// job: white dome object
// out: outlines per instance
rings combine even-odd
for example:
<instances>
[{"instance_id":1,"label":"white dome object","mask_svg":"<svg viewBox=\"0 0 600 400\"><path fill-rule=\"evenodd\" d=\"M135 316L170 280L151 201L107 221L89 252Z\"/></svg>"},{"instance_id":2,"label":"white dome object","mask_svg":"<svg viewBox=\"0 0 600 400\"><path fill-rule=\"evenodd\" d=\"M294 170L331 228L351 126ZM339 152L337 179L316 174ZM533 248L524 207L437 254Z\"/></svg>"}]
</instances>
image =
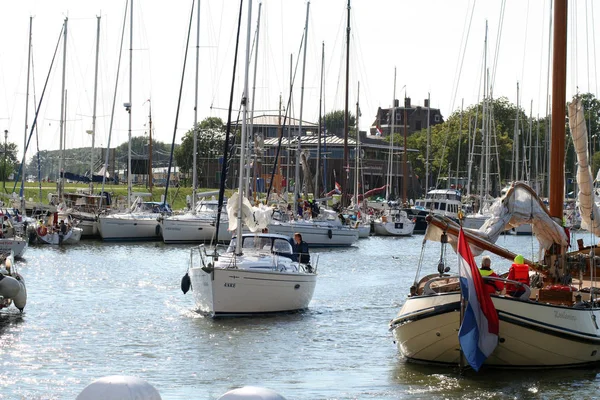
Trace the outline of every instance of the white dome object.
<instances>
[{"instance_id":1,"label":"white dome object","mask_svg":"<svg viewBox=\"0 0 600 400\"><path fill-rule=\"evenodd\" d=\"M145 381L139 378L131 376L126 376L114 375L100 378L90 384L77 396L76 400L162 400L160 395L154 387Z\"/></svg>"},{"instance_id":2,"label":"white dome object","mask_svg":"<svg viewBox=\"0 0 600 400\"><path fill-rule=\"evenodd\" d=\"M218 400L286 400L285 398L272 390L264 388L251 386L247 386L240 388L229 391L220 397Z\"/></svg>"}]
</instances>

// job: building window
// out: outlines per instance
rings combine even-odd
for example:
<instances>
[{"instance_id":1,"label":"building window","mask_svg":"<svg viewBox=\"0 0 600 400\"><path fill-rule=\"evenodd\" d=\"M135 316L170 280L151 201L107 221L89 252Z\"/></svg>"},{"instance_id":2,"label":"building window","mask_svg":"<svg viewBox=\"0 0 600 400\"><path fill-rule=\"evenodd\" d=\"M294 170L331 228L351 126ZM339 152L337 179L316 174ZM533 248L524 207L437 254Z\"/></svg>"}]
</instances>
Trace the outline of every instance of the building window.
<instances>
[{"instance_id":1,"label":"building window","mask_svg":"<svg viewBox=\"0 0 600 400\"><path fill-rule=\"evenodd\" d=\"M422 128L422 122L420 121L415 121L415 131L420 131Z\"/></svg>"},{"instance_id":2,"label":"building window","mask_svg":"<svg viewBox=\"0 0 600 400\"><path fill-rule=\"evenodd\" d=\"M440 122L440 115L438 114L437 113L434 117L434 121L436 122Z\"/></svg>"}]
</instances>

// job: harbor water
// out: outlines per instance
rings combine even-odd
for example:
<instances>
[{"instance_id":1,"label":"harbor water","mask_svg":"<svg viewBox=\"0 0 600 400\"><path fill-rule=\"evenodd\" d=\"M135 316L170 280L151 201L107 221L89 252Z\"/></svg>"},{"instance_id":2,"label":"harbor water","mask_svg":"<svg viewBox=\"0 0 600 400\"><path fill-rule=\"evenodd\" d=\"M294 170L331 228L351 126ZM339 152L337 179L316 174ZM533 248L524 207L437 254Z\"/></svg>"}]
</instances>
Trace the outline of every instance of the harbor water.
<instances>
[{"instance_id":1,"label":"harbor water","mask_svg":"<svg viewBox=\"0 0 600 400\"><path fill-rule=\"evenodd\" d=\"M192 294L183 295L179 283L188 265L190 246L173 246L156 243L121 244L86 241L71 247L31 246L18 266L27 283L28 304L22 317L14 308L0 311L0 399L73 399L93 380L109 375L131 375L144 379L157 389L164 400L186 399L216 399L229 390L246 385L262 386L276 391L288 399L388 399L521 398L560 399L575 396L584 399L597 397L600 387L600 370L590 369L515 372L484 369L478 373L469 370L461 377L457 368L424 366L406 363L398 352L388 325L400 308L413 281L420 257L423 253L423 274L436 272L440 256L440 243L428 243L422 254L422 234L406 238L370 237L347 249L312 249L312 260L318 259L318 283L310 308L306 312L275 316L213 320L194 313ZM506 235L497 243L531 258L538 248L533 238ZM492 267L499 273L506 272L511 263L494 257ZM456 256L449 247L445 263L456 272ZM590 234L581 236L589 243Z\"/></svg>"}]
</instances>

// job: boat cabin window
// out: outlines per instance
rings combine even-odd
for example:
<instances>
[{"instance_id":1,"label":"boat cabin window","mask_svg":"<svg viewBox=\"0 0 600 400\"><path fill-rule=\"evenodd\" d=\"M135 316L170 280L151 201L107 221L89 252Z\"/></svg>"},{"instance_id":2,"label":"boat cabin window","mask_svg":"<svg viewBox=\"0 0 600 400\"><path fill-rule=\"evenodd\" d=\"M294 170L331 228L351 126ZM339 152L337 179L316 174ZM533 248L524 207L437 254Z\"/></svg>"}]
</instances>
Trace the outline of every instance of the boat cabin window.
<instances>
[{"instance_id":1,"label":"boat cabin window","mask_svg":"<svg viewBox=\"0 0 600 400\"><path fill-rule=\"evenodd\" d=\"M257 249L268 250L283 255L291 256L293 253L292 245L287 240L280 238L253 236L247 236L243 238L242 249ZM232 238L227 251L231 252L235 251L236 243L236 238Z\"/></svg>"},{"instance_id":2,"label":"boat cabin window","mask_svg":"<svg viewBox=\"0 0 600 400\"><path fill-rule=\"evenodd\" d=\"M446 209L446 203L443 203L443 202L439 204L439 209L443 211L447 210Z\"/></svg>"}]
</instances>

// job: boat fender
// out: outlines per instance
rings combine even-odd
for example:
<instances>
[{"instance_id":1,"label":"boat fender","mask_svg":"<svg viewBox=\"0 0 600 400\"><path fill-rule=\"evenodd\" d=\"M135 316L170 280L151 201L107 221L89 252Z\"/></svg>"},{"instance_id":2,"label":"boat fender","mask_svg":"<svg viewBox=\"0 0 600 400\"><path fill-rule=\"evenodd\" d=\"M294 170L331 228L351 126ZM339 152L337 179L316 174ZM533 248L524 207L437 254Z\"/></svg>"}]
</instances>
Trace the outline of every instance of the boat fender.
<instances>
[{"instance_id":1,"label":"boat fender","mask_svg":"<svg viewBox=\"0 0 600 400\"><path fill-rule=\"evenodd\" d=\"M183 277L182 276L181 283L181 289L184 294L186 294L189 290L191 286L191 280L187 271Z\"/></svg>"},{"instance_id":2,"label":"boat fender","mask_svg":"<svg viewBox=\"0 0 600 400\"><path fill-rule=\"evenodd\" d=\"M13 303L18 310L22 313L27 301L27 294L26 289L25 282L23 278L19 273L15 276L19 283L20 287L20 289L16 296L13 297Z\"/></svg>"},{"instance_id":3,"label":"boat fender","mask_svg":"<svg viewBox=\"0 0 600 400\"><path fill-rule=\"evenodd\" d=\"M328 238L331 239L332 239L333 233L331 229L329 229L327 233L328 234Z\"/></svg>"},{"instance_id":4,"label":"boat fender","mask_svg":"<svg viewBox=\"0 0 600 400\"><path fill-rule=\"evenodd\" d=\"M160 236L161 232L161 226L159 225L158 224L155 228L155 232L156 236Z\"/></svg>"},{"instance_id":5,"label":"boat fender","mask_svg":"<svg viewBox=\"0 0 600 400\"><path fill-rule=\"evenodd\" d=\"M11 276L6 276L2 275L3 278L0 281L0 296L5 298L9 298L11 299L18 295L22 287L18 280Z\"/></svg>"}]
</instances>

